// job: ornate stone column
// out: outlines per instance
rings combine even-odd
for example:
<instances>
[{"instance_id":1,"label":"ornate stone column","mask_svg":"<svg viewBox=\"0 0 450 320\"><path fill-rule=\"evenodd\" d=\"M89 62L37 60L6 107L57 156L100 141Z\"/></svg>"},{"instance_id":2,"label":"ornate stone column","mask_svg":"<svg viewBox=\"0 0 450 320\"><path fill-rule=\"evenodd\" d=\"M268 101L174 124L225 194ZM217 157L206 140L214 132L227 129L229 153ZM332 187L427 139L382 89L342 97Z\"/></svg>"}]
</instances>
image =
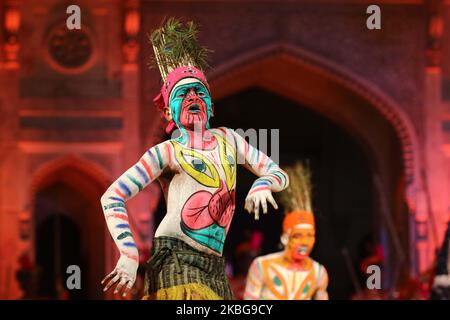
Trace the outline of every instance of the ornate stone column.
<instances>
[{"instance_id":1,"label":"ornate stone column","mask_svg":"<svg viewBox=\"0 0 450 320\"><path fill-rule=\"evenodd\" d=\"M29 236L26 225L20 224L21 218L29 221L29 215L23 214L21 180L22 165L23 159L18 148L19 130L19 92L18 88L19 76L19 51L20 47L19 34L21 14L19 1L6 1L0 11L2 15L0 30L1 34L0 88L0 108L2 114L0 118L0 235L0 299L9 299L20 298L21 291L16 280L15 274L19 267L19 256L25 249Z\"/></svg>"},{"instance_id":2,"label":"ornate stone column","mask_svg":"<svg viewBox=\"0 0 450 320\"><path fill-rule=\"evenodd\" d=\"M442 47L444 24L443 11L445 3L441 0L430 0L426 2L428 11L426 61L424 89L423 118L423 167L421 171L421 176L423 184L421 210L416 214L417 236L417 247L419 255L419 266L421 273L431 267L435 257L436 251L441 245L448 217L448 202L450 191L449 186L447 168L445 161L442 123L444 113L441 92Z\"/></svg>"}]
</instances>

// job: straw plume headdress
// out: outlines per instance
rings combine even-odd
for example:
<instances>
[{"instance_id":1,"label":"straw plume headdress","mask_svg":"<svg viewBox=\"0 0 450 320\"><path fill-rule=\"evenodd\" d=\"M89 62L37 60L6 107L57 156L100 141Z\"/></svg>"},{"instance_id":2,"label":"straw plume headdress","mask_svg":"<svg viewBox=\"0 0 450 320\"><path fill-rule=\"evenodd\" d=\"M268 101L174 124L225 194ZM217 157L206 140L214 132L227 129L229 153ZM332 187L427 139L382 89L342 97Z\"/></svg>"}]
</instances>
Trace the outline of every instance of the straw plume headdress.
<instances>
[{"instance_id":1,"label":"straw plume headdress","mask_svg":"<svg viewBox=\"0 0 450 320\"><path fill-rule=\"evenodd\" d=\"M283 224L283 232L285 232L297 225L308 225L315 226L314 217L312 207L312 195L311 172L309 167L306 163L298 162L290 167L286 168L286 172L289 177L290 183L288 188L279 194L280 201L283 205L286 211L286 215Z\"/></svg>"}]
</instances>

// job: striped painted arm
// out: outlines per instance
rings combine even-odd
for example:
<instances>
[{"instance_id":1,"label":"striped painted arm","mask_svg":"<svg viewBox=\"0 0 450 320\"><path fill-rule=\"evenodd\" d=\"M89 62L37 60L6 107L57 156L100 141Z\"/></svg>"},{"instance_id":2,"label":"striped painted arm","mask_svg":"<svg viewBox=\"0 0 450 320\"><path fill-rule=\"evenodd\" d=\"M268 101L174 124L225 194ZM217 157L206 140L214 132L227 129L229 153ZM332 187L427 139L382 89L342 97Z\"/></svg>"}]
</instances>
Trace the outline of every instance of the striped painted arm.
<instances>
[{"instance_id":1,"label":"striped painted arm","mask_svg":"<svg viewBox=\"0 0 450 320\"><path fill-rule=\"evenodd\" d=\"M101 198L101 203L109 231L115 242L122 256L125 256L137 262L139 261L138 252L131 230L125 202L133 197L141 191L154 180L159 177L165 168L169 165L172 151L170 143L166 141L155 146L150 149L141 157L139 161L120 176L107 190Z\"/></svg>"}]
</instances>

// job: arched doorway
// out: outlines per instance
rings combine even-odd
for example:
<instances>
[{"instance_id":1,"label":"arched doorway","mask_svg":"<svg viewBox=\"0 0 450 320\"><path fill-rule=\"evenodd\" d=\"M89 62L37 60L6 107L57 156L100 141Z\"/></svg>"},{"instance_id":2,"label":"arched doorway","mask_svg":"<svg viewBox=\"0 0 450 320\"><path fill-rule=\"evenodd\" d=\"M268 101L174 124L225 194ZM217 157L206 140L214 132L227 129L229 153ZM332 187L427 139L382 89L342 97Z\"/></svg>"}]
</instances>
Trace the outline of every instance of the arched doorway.
<instances>
[{"instance_id":1,"label":"arched doorway","mask_svg":"<svg viewBox=\"0 0 450 320\"><path fill-rule=\"evenodd\" d=\"M100 282L105 274L105 253L104 249L105 227L104 219L99 200L106 187L105 180L98 175L92 174L92 167L88 162L71 156L70 159L59 160L48 165L37 174L33 188L34 193L33 210L35 260L40 269L40 278L38 292L42 298L59 299L98 299L103 297ZM65 273L69 265L78 265L81 270L81 290L67 290L66 281L69 274Z\"/></svg>"},{"instance_id":2,"label":"arched doorway","mask_svg":"<svg viewBox=\"0 0 450 320\"><path fill-rule=\"evenodd\" d=\"M308 160L313 173L314 201L317 229L317 240L312 256L327 267L331 279L339 279L339 281L330 281L330 297L344 299L349 297L354 290L349 273L358 270L348 270L346 257L341 250L347 249L351 258L352 268L356 269L360 258L359 249L364 239L369 235L378 239L370 167L364 152L355 140L343 130L322 116L289 100L259 88L252 88L216 102L217 124L236 128L249 129L280 128L280 163L281 167L293 164L296 160ZM246 240L245 236L255 230L261 231L263 235L262 255L281 250L280 241L283 208L277 213L273 210L258 222L244 211L244 200L255 178L251 173L242 168L238 171L237 199L236 210L226 247L226 253L234 264L238 264L237 257L234 252L239 244ZM265 112L256 112L263 108Z\"/></svg>"},{"instance_id":3,"label":"arched doorway","mask_svg":"<svg viewBox=\"0 0 450 320\"><path fill-rule=\"evenodd\" d=\"M81 232L78 226L70 217L70 212L61 212L44 209L45 203L49 200L49 196L54 196L54 192L47 190L37 196L38 203L35 211L37 216L42 216L47 215L43 221L37 223L36 234L36 263L39 267L39 279L37 296L51 299L66 298L86 298L85 292L78 290L69 291L64 287L65 272L68 265L75 265L79 266L81 270L86 270L86 264L83 260L82 253ZM81 287L86 288L86 277L81 277Z\"/></svg>"}]
</instances>

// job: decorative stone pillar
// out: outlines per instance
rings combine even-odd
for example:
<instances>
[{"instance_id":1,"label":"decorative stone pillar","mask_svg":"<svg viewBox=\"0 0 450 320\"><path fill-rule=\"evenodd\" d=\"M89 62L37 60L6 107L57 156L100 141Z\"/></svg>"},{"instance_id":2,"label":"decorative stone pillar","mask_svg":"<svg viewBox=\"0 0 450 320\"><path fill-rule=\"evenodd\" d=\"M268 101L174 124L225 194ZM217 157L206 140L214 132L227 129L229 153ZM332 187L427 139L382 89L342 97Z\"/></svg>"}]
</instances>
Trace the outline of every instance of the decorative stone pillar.
<instances>
[{"instance_id":1,"label":"decorative stone pillar","mask_svg":"<svg viewBox=\"0 0 450 320\"><path fill-rule=\"evenodd\" d=\"M22 178L21 174L23 158L18 148L19 128L19 118L18 114L19 104L19 92L18 88L19 78L19 49L20 9L17 2L11 1L6 1L2 11L4 16L1 20L1 31L3 40L0 44L2 52L2 60L0 66L0 106L2 114L0 118L0 233L0 299L16 299L21 297L21 291L16 280L16 272L19 267L19 257L26 247L27 239L20 236L20 214L23 209L21 196L22 188Z\"/></svg>"},{"instance_id":2,"label":"decorative stone pillar","mask_svg":"<svg viewBox=\"0 0 450 320\"><path fill-rule=\"evenodd\" d=\"M423 113L424 118L423 129L423 166L421 174L423 188L421 197L424 204L417 216L416 221L417 229L423 231L418 234L424 234L423 238L419 236L417 240L417 246L420 257L420 271L425 271L432 266L437 250L441 245L448 218L448 200L450 192L449 186L447 168L445 161L444 146L442 124L444 114L441 93L441 82L442 46L444 27L443 9L444 4L442 0L427 0L428 15L426 59Z\"/></svg>"},{"instance_id":3,"label":"decorative stone pillar","mask_svg":"<svg viewBox=\"0 0 450 320\"><path fill-rule=\"evenodd\" d=\"M5 5L3 13L2 26L4 37L4 43L2 44L2 48L3 60L4 68L15 69L19 68L19 57L20 45L18 37L21 21L21 16L19 7L17 1L7 1Z\"/></svg>"},{"instance_id":4,"label":"decorative stone pillar","mask_svg":"<svg viewBox=\"0 0 450 320\"><path fill-rule=\"evenodd\" d=\"M123 24L124 32L123 54L124 62L124 66L132 68L137 66L139 55L139 49L138 36L140 29L140 14L138 4L138 2L133 0L134 1L127 1L125 5L124 20L124 26Z\"/></svg>"}]
</instances>

